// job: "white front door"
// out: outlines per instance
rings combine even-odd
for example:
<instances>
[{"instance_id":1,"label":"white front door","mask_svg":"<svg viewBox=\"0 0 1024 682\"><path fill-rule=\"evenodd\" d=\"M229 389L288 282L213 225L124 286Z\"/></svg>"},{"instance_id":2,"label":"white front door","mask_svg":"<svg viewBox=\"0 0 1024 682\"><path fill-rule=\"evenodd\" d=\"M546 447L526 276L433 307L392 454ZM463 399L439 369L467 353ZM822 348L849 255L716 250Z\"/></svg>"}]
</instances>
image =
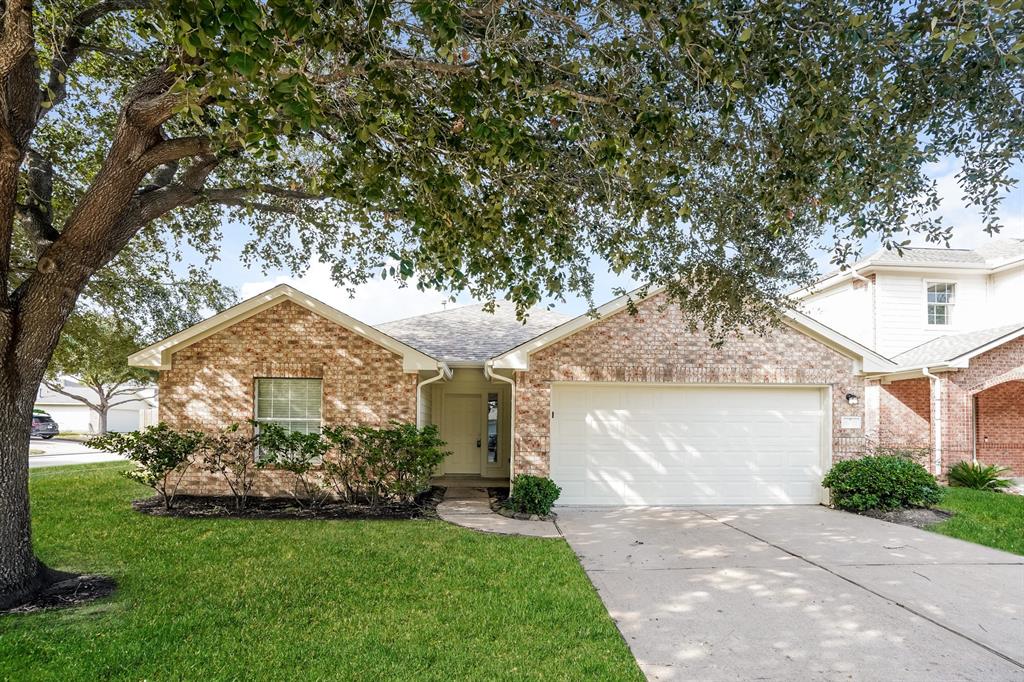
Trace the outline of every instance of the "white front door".
<instances>
[{"instance_id":1,"label":"white front door","mask_svg":"<svg viewBox=\"0 0 1024 682\"><path fill-rule=\"evenodd\" d=\"M449 394L444 396L444 405L440 436L447 444L447 449L452 453L445 459L443 471L447 474L481 474L482 435L481 430L483 422L482 413L483 402L480 394Z\"/></svg>"},{"instance_id":2,"label":"white front door","mask_svg":"<svg viewBox=\"0 0 1024 682\"><path fill-rule=\"evenodd\" d=\"M552 386L550 476L563 488L559 504L814 504L819 502L826 418L825 393L821 388L785 387L690 387L647 384L622 385L579 383Z\"/></svg>"}]
</instances>

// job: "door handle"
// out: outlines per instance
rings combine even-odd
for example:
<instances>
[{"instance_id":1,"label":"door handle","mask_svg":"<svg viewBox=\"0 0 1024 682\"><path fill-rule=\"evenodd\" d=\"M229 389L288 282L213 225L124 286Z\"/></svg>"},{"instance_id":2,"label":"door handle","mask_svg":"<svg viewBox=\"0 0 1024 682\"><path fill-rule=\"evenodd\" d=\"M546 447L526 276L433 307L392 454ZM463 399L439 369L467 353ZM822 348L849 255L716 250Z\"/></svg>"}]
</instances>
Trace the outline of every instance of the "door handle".
<instances>
[{"instance_id":1,"label":"door handle","mask_svg":"<svg viewBox=\"0 0 1024 682\"><path fill-rule=\"evenodd\" d=\"M482 443L482 439L478 438L476 442L476 447L479 448L481 447Z\"/></svg>"}]
</instances>

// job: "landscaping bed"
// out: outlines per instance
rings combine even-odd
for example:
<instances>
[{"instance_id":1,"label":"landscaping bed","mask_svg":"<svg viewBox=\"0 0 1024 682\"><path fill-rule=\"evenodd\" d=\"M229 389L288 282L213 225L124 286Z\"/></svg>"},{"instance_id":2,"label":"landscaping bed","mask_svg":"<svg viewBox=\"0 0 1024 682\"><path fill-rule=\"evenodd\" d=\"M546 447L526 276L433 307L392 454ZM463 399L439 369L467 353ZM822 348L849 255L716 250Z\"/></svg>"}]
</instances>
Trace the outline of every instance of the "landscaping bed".
<instances>
[{"instance_id":1,"label":"landscaping bed","mask_svg":"<svg viewBox=\"0 0 1024 682\"><path fill-rule=\"evenodd\" d=\"M907 508L888 511L874 509L858 512L862 515L889 522L921 529L925 529L947 520L953 516L952 512L929 508Z\"/></svg>"},{"instance_id":2,"label":"landscaping bed","mask_svg":"<svg viewBox=\"0 0 1024 682\"><path fill-rule=\"evenodd\" d=\"M557 514L553 512L545 515L531 514L514 510L509 505L509 488L505 487L499 488L488 488L487 490L490 500L490 508L496 513L505 517L519 520L542 521L547 521L555 519Z\"/></svg>"},{"instance_id":3,"label":"landscaping bed","mask_svg":"<svg viewBox=\"0 0 1024 682\"><path fill-rule=\"evenodd\" d=\"M233 497L177 496L171 509L167 509L159 495L133 501L132 506L138 511L147 515L183 518L294 519L339 520L397 520L427 518L437 518L436 507L444 496L445 488L434 486L416 497L413 503L391 503L375 505L327 502L316 507L301 506L292 498L269 498L251 497L243 509L236 508Z\"/></svg>"}]
</instances>

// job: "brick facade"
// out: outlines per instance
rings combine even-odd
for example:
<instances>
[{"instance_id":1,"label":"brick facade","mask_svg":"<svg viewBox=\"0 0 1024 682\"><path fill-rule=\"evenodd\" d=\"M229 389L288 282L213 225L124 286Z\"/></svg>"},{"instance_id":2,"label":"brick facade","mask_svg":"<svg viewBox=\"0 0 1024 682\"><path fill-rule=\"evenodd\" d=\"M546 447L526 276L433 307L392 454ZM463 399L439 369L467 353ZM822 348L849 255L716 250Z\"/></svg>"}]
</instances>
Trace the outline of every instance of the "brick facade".
<instances>
[{"instance_id":1,"label":"brick facade","mask_svg":"<svg viewBox=\"0 0 1024 682\"><path fill-rule=\"evenodd\" d=\"M976 394L977 456L979 461L988 465L997 465L1009 468L1018 476L1024 476L1024 380L1017 380L996 385Z\"/></svg>"},{"instance_id":2,"label":"brick facade","mask_svg":"<svg viewBox=\"0 0 1024 682\"><path fill-rule=\"evenodd\" d=\"M879 417L879 429L878 440L885 445L917 447L921 448L928 447L931 442L931 393L930 380L925 377L885 383L880 386Z\"/></svg>"},{"instance_id":3,"label":"brick facade","mask_svg":"<svg viewBox=\"0 0 1024 682\"><path fill-rule=\"evenodd\" d=\"M942 443L943 471L961 460L970 460L973 454L972 423L972 398L977 397L977 408L979 412L987 405L1000 412L999 396L1005 398L1014 395L1012 388L988 394L1003 384L1024 379L1024 338L1018 338L971 359L969 367L943 376L942 412L943 416ZM999 420L1005 425L1003 431L1011 441L1019 444L1024 442L1024 423L1017 419L1015 431L1011 410L1009 417ZM1017 450L1016 455L1007 459L1007 466L1015 466L1013 474L1024 475L1024 469L1020 465L1021 451ZM984 445L984 434L979 430L978 445ZM977 458L986 464L999 462L984 461L980 447ZM985 418L979 414L979 427Z\"/></svg>"},{"instance_id":4,"label":"brick facade","mask_svg":"<svg viewBox=\"0 0 1024 682\"><path fill-rule=\"evenodd\" d=\"M549 469L551 383L565 381L633 382L696 384L796 384L832 386L833 454L835 458L850 457L862 450L864 429L840 429L842 416L860 416L863 424L864 401L853 407L844 399L848 392L863 397L864 381L854 373L854 361L793 328L784 325L765 338L752 334L728 341L722 348L715 348L701 331L692 332L678 305L665 305L662 295L640 302L636 316L622 310L532 355L529 370L516 372L516 449L514 474L548 475Z\"/></svg>"},{"instance_id":5,"label":"brick facade","mask_svg":"<svg viewBox=\"0 0 1024 682\"><path fill-rule=\"evenodd\" d=\"M936 387L925 377L892 382L881 386L879 441L886 445L934 446L931 414L937 397L942 425L940 437L943 476L956 462L973 460L977 442L977 459L982 463L1009 467L1014 475L1024 476L1024 338L1018 338L971 359L969 367L952 372L939 373Z\"/></svg>"},{"instance_id":6,"label":"brick facade","mask_svg":"<svg viewBox=\"0 0 1024 682\"><path fill-rule=\"evenodd\" d=\"M359 424L382 425L393 419L415 423L417 374L403 373L401 356L290 301L283 301L174 353L170 370L159 372L160 419L174 428L216 432L232 423L244 423L254 416L255 379L262 377L323 379L322 417L325 424ZM187 494L226 494L226 487L217 475L191 470L186 476L179 492ZM291 476L275 471L262 471L254 493L265 495L285 495Z\"/></svg>"}]
</instances>

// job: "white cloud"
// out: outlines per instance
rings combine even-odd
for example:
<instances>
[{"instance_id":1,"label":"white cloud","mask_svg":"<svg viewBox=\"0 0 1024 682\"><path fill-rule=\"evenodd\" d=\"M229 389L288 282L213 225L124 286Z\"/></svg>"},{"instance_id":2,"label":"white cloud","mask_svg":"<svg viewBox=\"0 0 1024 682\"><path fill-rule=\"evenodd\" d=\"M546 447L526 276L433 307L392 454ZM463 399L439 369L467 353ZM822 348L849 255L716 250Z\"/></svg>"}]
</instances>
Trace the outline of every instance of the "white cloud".
<instances>
[{"instance_id":1,"label":"white cloud","mask_svg":"<svg viewBox=\"0 0 1024 682\"><path fill-rule=\"evenodd\" d=\"M351 298L347 289L337 286L331 279L329 266L315 261L305 273L298 277L282 275L258 281L248 281L241 284L240 293L244 300L284 282L330 305L361 321L373 324L443 310L447 297L441 293L433 291L419 291L412 280L404 288L394 279L383 280L378 277L355 287L355 295ZM448 303L448 307L461 304Z\"/></svg>"}]
</instances>

